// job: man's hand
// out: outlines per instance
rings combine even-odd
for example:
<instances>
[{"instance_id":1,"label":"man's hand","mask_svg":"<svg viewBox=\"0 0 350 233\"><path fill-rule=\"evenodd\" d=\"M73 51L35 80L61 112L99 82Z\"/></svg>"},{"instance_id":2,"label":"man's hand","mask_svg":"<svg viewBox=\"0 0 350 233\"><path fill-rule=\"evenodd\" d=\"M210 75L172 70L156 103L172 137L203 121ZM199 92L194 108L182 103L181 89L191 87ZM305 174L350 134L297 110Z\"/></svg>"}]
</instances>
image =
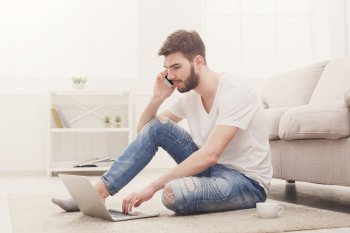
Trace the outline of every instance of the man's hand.
<instances>
[{"instance_id":1,"label":"man's hand","mask_svg":"<svg viewBox=\"0 0 350 233\"><path fill-rule=\"evenodd\" d=\"M151 199L157 190L153 187L152 186L148 186L139 192L134 192L129 195L123 200L122 209L123 213L127 213L126 214L131 212L133 207L139 207L142 203Z\"/></svg>"},{"instance_id":2,"label":"man's hand","mask_svg":"<svg viewBox=\"0 0 350 233\"><path fill-rule=\"evenodd\" d=\"M175 88L175 87L170 88L166 85L164 81L164 77L167 75L167 71L166 70L160 73L159 73L156 79L153 90L153 97L155 98L159 98L163 100L167 98L174 92Z\"/></svg>"},{"instance_id":3,"label":"man's hand","mask_svg":"<svg viewBox=\"0 0 350 233\"><path fill-rule=\"evenodd\" d=\"M143 112L140 118L137 128L137 133L139 133L146 123L156 116L158 110L160 105L162 104L164 100L170 96L174 91L176 88L174 87L170 88L165 84L164 79L165 75L167 74L167 70L164 70L164 71L158 74L155 81L153 91L153 95L149 103Z\"/></svg>"}]
</instances>

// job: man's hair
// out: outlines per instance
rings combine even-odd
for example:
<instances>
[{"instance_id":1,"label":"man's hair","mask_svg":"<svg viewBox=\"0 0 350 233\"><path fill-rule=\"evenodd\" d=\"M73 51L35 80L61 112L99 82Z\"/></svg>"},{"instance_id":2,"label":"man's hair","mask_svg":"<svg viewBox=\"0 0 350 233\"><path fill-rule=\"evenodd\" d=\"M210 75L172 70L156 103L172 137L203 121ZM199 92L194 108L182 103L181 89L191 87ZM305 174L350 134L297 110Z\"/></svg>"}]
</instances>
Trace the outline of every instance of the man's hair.
<instances>
[{"instance_id":1,"label":"man's hair","mask_svg":"<svg viewBox=\"0 0 350 233\"><path fill-rule=\"evenodd\" d=\"M166 41L163 44L158 53L159 56L163 56L161 55L167 56L173 53L180 52L190 61L192 61L195 56L200 55L203 57L203 58L206 65L205 50L205 46L202 40L197 32L195 31L178 30L173 33L167 37Z\"/></svg>"}]
</instances>

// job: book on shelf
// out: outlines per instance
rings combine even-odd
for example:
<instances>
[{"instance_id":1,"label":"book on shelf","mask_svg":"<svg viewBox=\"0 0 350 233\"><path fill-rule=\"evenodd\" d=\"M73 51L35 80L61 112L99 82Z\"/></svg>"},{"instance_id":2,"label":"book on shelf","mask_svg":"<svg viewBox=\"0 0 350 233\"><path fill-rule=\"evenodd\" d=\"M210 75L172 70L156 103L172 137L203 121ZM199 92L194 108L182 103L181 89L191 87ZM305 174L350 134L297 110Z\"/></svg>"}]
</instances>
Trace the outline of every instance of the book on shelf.
<instances>
[{"instance_id":1,"label":"book on shelf","mask_svg":"<svg viewBox=\"0 0 350 233\"><path fill-rule=\"evenodd\" d=\"M109 156L105 157L95 158L84 161L74 164L73 163L73 167L101 167L110 166L114 160L114 157L110 157Z\"/></svg>"},{"instance_id":2,"label":"book on shelf","mask_svg":"<svg viewBox=\"0 0 350 233\"><path fill-rule=\"evenodd\" d=\"M59 118L63 127L66 128L70 128L70 125L64 116L62 112L58 107L56 111Z\"/></svg>"},{"instance_id":3,"label":"book on shelf","mask_svg":"<svg viewBox=\"0 0 350 233\"><path fill-rule=\"evenodd\" d=\"M53 119L55 123L57 128L62 128L62 124L57 113L56 109L53 107L51 109L51 114L52 112Z\"/></svg>"}]
</instances>

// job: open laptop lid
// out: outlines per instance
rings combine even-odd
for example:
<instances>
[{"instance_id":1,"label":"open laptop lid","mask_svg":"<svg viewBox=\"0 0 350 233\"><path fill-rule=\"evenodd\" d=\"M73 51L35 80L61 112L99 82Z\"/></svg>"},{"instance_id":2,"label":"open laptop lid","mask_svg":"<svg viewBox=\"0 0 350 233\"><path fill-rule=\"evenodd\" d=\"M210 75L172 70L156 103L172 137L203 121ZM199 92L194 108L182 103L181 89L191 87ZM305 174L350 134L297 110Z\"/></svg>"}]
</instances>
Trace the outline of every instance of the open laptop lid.
<instances>
[{"instance_id":1,"label":"open laptop lid","mask_svg":"<svg viewBox=\"0 0 350 233\"><path fill-rule=\"evenodd\" d=\"M83 214L94 217L111 221L121 221L135 219L152 217L159 216L159 213L149 213L139 210L133 210L132 213L127 215L115 210L107 210L105 205L98 195L96 191L87 177L83 176L69 175L63 174L59 174L59 176L62 180L69 192Z\"/></svg>"},{"instance_id":2,"label":"open laptop lid","mask_svg":"<svg viewBox=\"0 0 350 233\"><path fill-rule=\"evenodd\" d=\"M103 219L111 221L113 220L107 209L90 182L87 177L83 176L69 175L63 174L59 174L59 176L68 190L74 200L77 204L81 212L86 215Z\"/></svg>"}]
</instances>

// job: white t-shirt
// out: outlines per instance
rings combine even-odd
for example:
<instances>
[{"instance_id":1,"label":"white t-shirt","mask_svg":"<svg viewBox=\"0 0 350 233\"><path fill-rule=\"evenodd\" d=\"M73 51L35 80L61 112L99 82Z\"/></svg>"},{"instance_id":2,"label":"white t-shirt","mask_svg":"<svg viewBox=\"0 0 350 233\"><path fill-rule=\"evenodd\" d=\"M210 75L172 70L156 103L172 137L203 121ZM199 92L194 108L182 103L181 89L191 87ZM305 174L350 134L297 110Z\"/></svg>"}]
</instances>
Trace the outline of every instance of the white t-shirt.
<instances>
[{"instance_id":1,"label":"white t-shirt","mask_svg":"<svg viewBox=\"0 0 350 233\"><path fill-rule=\"evenodd\" d=\"M246 85L242 84L231 75L225 73L220 76L216 93L212 107L208 114L203 105L200 95L196 91L191 91L180 95L176 102L169 108L169 111L180 118L187 119L192 137L196 145L200 148L205 144L210 134L216 125L222 125L233 126L239 128L238 132L222 153L218 161L219 164L225 165L242 173L246 176L256 181L268 192L273 172L271 162L267 125L264 111L262 107L261 102L256 92Z\"/></svg>"}]
</instances>

